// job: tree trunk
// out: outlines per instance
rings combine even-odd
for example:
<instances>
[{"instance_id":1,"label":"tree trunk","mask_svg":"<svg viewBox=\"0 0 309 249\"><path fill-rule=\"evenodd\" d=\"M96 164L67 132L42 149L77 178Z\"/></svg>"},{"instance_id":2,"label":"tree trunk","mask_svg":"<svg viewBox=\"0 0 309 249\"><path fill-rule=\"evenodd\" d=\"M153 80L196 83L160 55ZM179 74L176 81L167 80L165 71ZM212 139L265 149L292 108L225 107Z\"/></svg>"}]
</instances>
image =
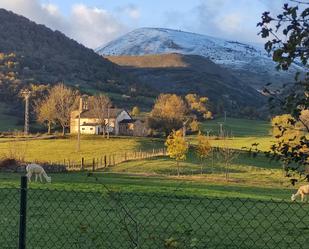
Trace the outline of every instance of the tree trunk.
<instances>
[{"instance_id":1,"label":"tree trunk","mask_svg":"<svg viewBox=\"0 0 309 249\"><path fill-rule=\"evenodd\" d=\"M180 170L179 165L179 161L177 161L177 172L178 178L180 175Z\"/></svg>"},{"instance_id":2,"label":"tree trunk","mask_svg":"<svg viewBox=\"0 0 309 249\"><path fill-rule=\"evenodd\" d=\"M62 126L62 136L65 136L65 126Z\"/></svg>"},{"instance_id":3,"label":"tree trunk","mask_svg":"<svg viewBox=\"0 0 309 249\"><path fill-rule=\"evenodd\" d=\"M106 127L102 126L102 132L103 130L102 135L104 139L105 137L105 128Z\"/></svg>"},{"instance_id":4,"label":"tree trunk","mask_svg":"<svg viewBox=\"0 0 309 249\"><path fill-rule=\"evenodd\" d=\"M187 136L186 135L186 127L184 123L183 127L182 132L183 130L183 137Z\"/></svg>"},{"instance_id":5,"label":"tree trunk","mask_svg":"<svg viewBox=\"0 0 309 249\"><path fill-rule=\"evenodd\" d=\"M200 173L202 176L203 172L203 160L201 158L200 167Z\"/></svg>"},{"instance_id":6,"label":"tree trunk","mask_svg":"<svg viewBox=\"0 0 309 249\"><path fill-rule=\"evenodd\" d=\"M51 121L48 121L48 135L52 134L51 133Z\"/></svg>"}]
</instances>

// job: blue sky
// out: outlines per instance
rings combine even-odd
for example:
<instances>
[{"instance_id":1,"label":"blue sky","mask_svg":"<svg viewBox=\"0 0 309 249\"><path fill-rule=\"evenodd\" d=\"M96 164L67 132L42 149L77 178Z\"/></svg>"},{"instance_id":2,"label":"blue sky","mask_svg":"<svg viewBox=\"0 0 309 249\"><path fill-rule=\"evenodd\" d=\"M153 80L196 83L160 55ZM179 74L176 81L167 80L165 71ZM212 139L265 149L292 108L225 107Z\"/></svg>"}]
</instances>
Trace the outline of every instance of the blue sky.
<instances>
[{"instance_id":1,"label":"blue sky","mask_svg":"<svg viewBox=\"0 0 309 249\"><path fill-rule=\"evenodd\" d=\"M0 0L0 7L8 9L25 16L34 21L45 25L55 30L60 30L68 36L91 48L100 46L136 28L143 27L162 27L189 31L235 40L247 42L262 42L260 38L256 35L258 31L256 24L260 19L261 13L266 10L275 11L281 7L284 0Z\"/></svg>"}]
</instances>

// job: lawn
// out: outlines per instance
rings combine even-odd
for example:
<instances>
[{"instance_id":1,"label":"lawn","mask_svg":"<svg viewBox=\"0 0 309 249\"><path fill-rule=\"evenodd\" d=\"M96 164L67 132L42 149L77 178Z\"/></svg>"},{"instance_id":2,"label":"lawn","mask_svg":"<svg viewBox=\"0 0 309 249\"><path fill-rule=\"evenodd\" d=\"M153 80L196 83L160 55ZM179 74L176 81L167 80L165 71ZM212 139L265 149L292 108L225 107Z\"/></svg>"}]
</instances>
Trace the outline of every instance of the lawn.
<instances>
[{"instance_id":1,"label":"lawn","mask_svg":"<svg viewBox=\"0 0 309 249\"><path fill-rule=\"evenodd\" d=\"M128 174L96 173L92 176L87 176L87 173L52 174L53 181L51 185L47 184L31 183L28 193L27 236L27 243L29 248L129 248L164 248L265 248L305 248L309 234L307 227L309 220L308 216L309 206L305 204L292 204L271 199L272 195L278 197L290 195L291 189L284 188L278 189L260 186L256 188L235 186L231 184L210 184L206 181L200 182L194 182L189 180L164 178L156 176L147 177ZM18 192L14 187L18 186L19 175L15 174L0 174L1 185L0 192L0 234L0 244L5 248L17 248L17 242L19 197Z\"/></svg>"},{"instance_id":2,"label":"lawn","mask_svg":"<svg viewBox=\"0 0 309 249\"><path fill-rule=\"evenodd\" d=\"M202 165L191 148L186 161L181 163L181 175L177 178L177 168L174 160L164 157L125 162L94 173L84 172L75 173L49 174L52 178L52 184L31 183L28 194L27 241L29 248L122 248L195 249L214 248L306 248L309 236L309 204L290 203L290 197L299 185L293 187L284 176L279 162L271 162L261 154L255 158L242 151L237 158L226 168L219 153L213 153ZM114 138L107 140L100 137L82 136L81 152L76 152L76 138L41 140L22 142L11 142L3 141L0 145L0 153L5 154L16 149L24 152L25 160L53 161L67 159L79 161L82 156L87 160L107 154L122 153L163 147L163 141L158 139L142 138ZM0 173L0 245L6 248L17 248L19 199L18 190L20 174ZM211 140L212 146L227 146L240 149L258 141L265 151L271 143L271 138L268 134L268 127L265 122L251 121L241 125L241 121L227 119L235 138L227 140ZM215 127L215 121L209 121L202 127ZM191 136L190 143L196 143L195 137ZM228 169L228 179L225 177Z\"/></svg>"},{"instance_id":3,"label":"lawn","mask_svg":"<svg viewBox=\"0 0 309 249\"><path fill-rule=\"evenodd\" d=\"M92 161L93 158L99 158L105 155L118 154L122 154L126 152L143 151L150 151L154 148L163 148L163 143L160 139L136 138L129 137L105 139L99 136L81 136L81 149L78 153L76 150L77 146L77 138L73 136L65 139L61 138L57 139L37 140L21 141L5 141L0 144L0 155L16 154L17 157L22 158L26 161L53 162L63 162L63 160L70 160L79 163L83 156L87 162Z\"/></svg>"},{"instance_id":4,"label":"lawn","mask_svg":"<svg viewBox=\"0 0 309 249\"><path fill-rule=\"evenodd\" d=\"M202 124L201 128L206 134L208 130L211 136L212 135L218 136L220 128L219 124L223 124L223 129L225 133L232 137L264 137L270 135L271 127L269 121L253 120L241 119L231 118L227 118L225 121L224 118L219 118L214 120L204 121Z\"/></svg>"},{"instance_id":5,"label":"lawn","mask_svg":"<svg viewBox=\"0 0 309 249\"><path fill-rule=\"evenodd\" d=\"M209 141L213 147L230 147L230 148L246 150L246 148L250 148L254 144L258 143L258 149L264 151L269 151L271 146L274 142L274 138L270 135L271 127L269 121L252 120L229 118L227 118L225 122L223 118L213 120L205 121L201 124L201 130L206 136L209 132ZM225 134L229 137L225 139L218 138L219 130L219 125L221 122L223 125L223 129ZM188 136L188 140L189 140L191 144L196 144L196 136Z\"/></svg>"}]
</instances>

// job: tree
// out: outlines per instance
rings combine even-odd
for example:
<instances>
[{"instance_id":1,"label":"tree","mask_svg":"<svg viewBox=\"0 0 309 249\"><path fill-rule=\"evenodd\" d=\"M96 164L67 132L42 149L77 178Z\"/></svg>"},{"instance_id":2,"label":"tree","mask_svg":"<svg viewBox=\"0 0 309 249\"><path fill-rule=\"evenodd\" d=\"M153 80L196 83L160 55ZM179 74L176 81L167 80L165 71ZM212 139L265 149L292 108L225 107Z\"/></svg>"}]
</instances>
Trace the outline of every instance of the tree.
<instances>
[{"instance_id":1,"label":"tree","mask_svg":"<svg viewBox=\"0 0 309 249\"><path fill-rule=\"evenodd\" d=\"M294 118L289 114L283 114L285 115L280 115L273 117L271 121L272 129L272 134L275 138L279 138L283 136L285 136L289 139L296 135L298 136L299 130L296 129L296 122Z\"/></svg>"},{"instance_id":2,"label":"tree","mask_svg":"<svg viewBox=\"0 0 309 249\"><path fill-rule=\"evenodd\" d=\"M181 97L174 94L161 94L156 101L152 111L151 110L150 116L148 119L148 123L151 128L163 132L167 135L174 129L180 129L182 126L188 112L187 107L185 103Z\"/></svg>"},{"instance_id":3,"label":"tree","mask_svg":"<svg viewBox=\"0 0 309 249\"><path fill-rule=\"evenodd\" d=\"M55 86L49 91L49 95L48 98L50 99L51 103L54 103L56 114L55 116L57 121L61 125L62 129L62 134L64 137L65 133L65 128L69 127L70 119L71 112L78 107L78 101L79 99L78 92L67 87L63 84L59 84Z\"/></svg>"},{"instance_id":4,"label":"tree","mask_svg":"<svg viewBox=\"0 0 309 249\"><path fill-rule=\"evenodd\" d=\"M205 158L207 158L212 149L208 139L206 136L200 133L197 137L197 142L198 142L196 151L199 158L200 158L201 162L201 172L199 173L203 174L203 165Z\"/></svg>"},{"instance_id":5,"label":"tree","mask_svg":"<svg viewBox=\"0 0 309 249\"><path fill-rule=\"evenodd\" d=\"M167 153L170 157L171 158L175 159L177 163L177 175L179 176L180 174L179 161L182 161L186 159L186 155L188 151L188 144L183 136L182 131L178 130L178 131L173 130L167 138L165 144L167 147Z\"/></svg>"},{"instance_id":6,"label":"tree","mask_svg":"<svg viewBox=\"0 0 309 249\"><path fill-rule=\"evenodd\" d=\"M200 123L195 119L193 120L192 121L189 125L189 127L192 133L193 132L198 132L200 128Z\"/></svg>"},{"instance_id":7,"label":"tree","mask_svg":"<svg viewBox=\"0 0 309 249\"><path fill-rule=\"evenodd\" d=\"M284 92L289 92L284 96L279 96L275 93L267 88L263 91L269 95L272 106L280 106L284 112L290 114L293 119L288 120L293 127L298 121L302 124L306 132L309 132L309 125L301 119L301 114L309 109L309 73L308 69L309 47L309 1L304 1L290 0L290 3L283 4L283 12L276 16L271 15L270 12L263 12L262 19L257 25L261 28L260 34L262 38L268 39L265 45L265 49L273 55L273 59L277 64L278 70L287 70L294 62L303 64L303 72L296 74L294 86L284 86L284 88L290 87ZM283 161L289 166L288 169L303 174L303 168L309 165L309 141L306 136L301 136L299 140L295 143L288 143L283 141L281 144L274 144L269 154L272 157ZM282 128L281 136L285 136L286 130ZM305 178L309 179L308 174Z\"/></svg>"},{"instance_id":8,"label":"tree","mask_svg":"<svg viewBox=\"0 0 309 249\"><path fill-rule=\"evenodd\" d=\"M140 115L140 110L138 106L134 106L131 113L133 115L131 116L136 116Z\"/></svg>"},{"instance_id":9,"label":"tree","mask_svg":"<svg viewBox=\"0 0 309 249\"><path fill-rule=\"evenodd\" d=\"M209 101L207 97L200 97L196 94L187 94L185 97L188 107L191 113L195 115L200 119L210 119L212 118L212 114L209 110L207 106L207 105Z\"/></svg>"},{"instance_id":10,"label":"tree","mask_svg":"<svg viewBox=\"0 0 309 249\"><path fill-rule=\"evenodd\" d=\"M103 130L103 138L105 135L106 132L107 134L107 138L109 138L109 113L112 103L110 99L107 95L99 94L101 95L91 97L89 100L89 108L93 111L99 122Z\"/></svg>"},{"instance_id":11,"label":"tree","mask_svg":"<svg viewBox=\"0 0 309 249\"><path fill-rule=\"evenodd\" d=\"M39 123L46 124L48 128L48 134L51 134L51 126L56 123L57 117L56 112L56 108L55 104L54 99L47 97L40 102L38 102L35 106L35 111L37 116L37 120Z\"/></svg>"},{"instance_id":12,"label":"tree","mask_svg":"<svg viewBox=\"0 0 309 249\"><path fill-rule=\"evenodd\" d=\"M219 148L219 151L223 164L225 168L225 177L226 181L229 181L229 176L231 163L239 156L239 151L232 149L229 143L229 139L228 137L224 137L223 144L224 145Z\"/></svg>"}]
</instances>

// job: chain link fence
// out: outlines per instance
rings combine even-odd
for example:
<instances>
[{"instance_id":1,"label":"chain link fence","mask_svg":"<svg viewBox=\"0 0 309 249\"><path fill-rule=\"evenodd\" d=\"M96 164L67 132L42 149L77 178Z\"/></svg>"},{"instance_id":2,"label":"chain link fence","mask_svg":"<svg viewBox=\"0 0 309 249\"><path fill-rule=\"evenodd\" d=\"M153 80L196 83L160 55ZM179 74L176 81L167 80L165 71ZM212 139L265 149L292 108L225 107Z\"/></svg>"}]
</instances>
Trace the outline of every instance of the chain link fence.
<instances>
[{"instance_id":1,"label":"chain link fence","mask_svg":"<svg viewBox=\"0 0 309 249\"><path fill-rule=\"evenodd\" d=\"M194 248L198 249L213 248L253 248L257 249L274 248L308 248L309 242L309 204L277 201L231 198L219 198L184 196L177 194L132 193L112 192L105 189L100 192L87 192L68 190L27 189L27 199L26 217L20 216L20 195L22 191L18 189L0 189L0 248L18 248L21 233L19 229L25 229L25 240L26 248L33 249L67 249L81 248L86 249L104 248L115 249L143 249L179 249ZM20 227L19 222L25 218L25 228Z\"/></svg>"}]
</instances>

